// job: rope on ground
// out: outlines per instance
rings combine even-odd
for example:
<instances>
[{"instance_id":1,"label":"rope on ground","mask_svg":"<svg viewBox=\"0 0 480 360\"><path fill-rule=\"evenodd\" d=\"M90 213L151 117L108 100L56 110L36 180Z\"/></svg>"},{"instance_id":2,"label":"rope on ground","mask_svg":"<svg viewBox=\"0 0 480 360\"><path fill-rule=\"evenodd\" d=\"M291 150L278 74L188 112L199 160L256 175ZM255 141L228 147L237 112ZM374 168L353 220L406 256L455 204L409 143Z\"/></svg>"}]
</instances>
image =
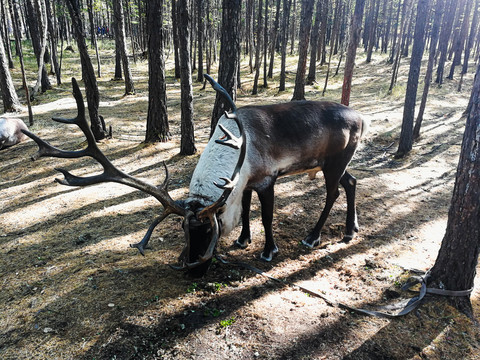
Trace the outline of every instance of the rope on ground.
<instances>
[{"instance_id":1,"label":"rope on ground","mask_svg":"<svg viewBox=\"0 0 480 360\"><path fill-rule=\"evenodd\" d=\"M223 264L241 267L247 269L274 281L291 286L311 295L320 298L325 301L328 305L345 309L356 313L390 319L406 315L418 307L422 302L426 294L432 294L444 296L453 296L458 297L469 296L473 290L473 289L457 291L427 287L427 281L430 276L429 271L421 275L410 277L407 282L402 287L402 291L411 290L412 287L418 284L421 285L418 295L410 299L403 309L395 313L363 309L350 306L341 302L336 302L317 292L296 284L278 279L251 265L243 262L232 262L225 260L222 256L218 255L216 257L219 262ZM417 274L419 270L414 269Z\"/></svg>"}]
</instances>

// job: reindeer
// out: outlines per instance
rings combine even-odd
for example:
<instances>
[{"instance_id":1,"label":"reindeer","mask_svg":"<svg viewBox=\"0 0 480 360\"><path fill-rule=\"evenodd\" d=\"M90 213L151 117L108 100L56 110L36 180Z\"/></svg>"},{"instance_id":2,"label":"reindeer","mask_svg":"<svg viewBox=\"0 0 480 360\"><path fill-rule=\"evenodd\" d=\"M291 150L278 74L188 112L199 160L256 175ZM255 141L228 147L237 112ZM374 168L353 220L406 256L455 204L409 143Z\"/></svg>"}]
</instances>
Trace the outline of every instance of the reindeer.
<instances>
[{"instance_id":1,"label":"reindeer","mask_svg":"<svg viewBox=\"0 0 480 360\"><path fill-rule=\"evenodd\" d=\"M21 130L29 130L25 124L21 119L15 118L0 118L0 150L7 147L12 146L20 142L27 140L28 138Z\"/></svg>"},{"instance_id":2,"label":"reindeer","mask_svg":"<svg viewBox=\"0 0 480 360\"><path fill-rule=\"evenodd\" d=\"M78 108L78 115L74 119L52 118L58 122L77 125L86 136L88 145L85 149L77 151L66 151L55 148L28 131L23 131L38 144L39 149L32 159L44 156L67 158L94 157L104 168L103 174L86 177L78 177L63 169L56 169L64 175L64 179L55 179L61 184L73 186L85 186L109 181L128 185L154 196L164 207L162 214L153 221L143 239L138 243L129 245L138 249L142 256L155 227L169 215L176 214L184 217L183 226L186 244L179 258L181 266L171 266L176 269L186 269L198 275L204 275L211 261L219 238L229 233L241 220L242 226L241 234L234 245L245 249L251 241L249 222L250 204L253 190L257 193L261 204L262 223L265 229L265 245L260 257L263 261L271 261L278 249L273 237L272 226L274 203L274 184L278 177L307 172L313 179L318 171L323 170L327 192L325 206L315 227L301 242L312 249L320 244L320 232L339 193L339 183L345 188L347 200L347 215L344 241L350 241L358 230L355 202L356 179L345 170L369 124L357 112L345 106L332 102L303 101L272 105L243 107L238 109L226 91L209 76L205 75L216 91L225 97L233 109L233 113L226 113L220 119L213 135L202 154L192 176L188 199L175 201L168 194L169 173L165 164L166 177L162 185L154 186L123 172L114 166L99 149L85 118L85 110L82 95L76 81L72 78L73 92ZM219 177L224 183L217 183Z\"/></svg>"}]
</instances>

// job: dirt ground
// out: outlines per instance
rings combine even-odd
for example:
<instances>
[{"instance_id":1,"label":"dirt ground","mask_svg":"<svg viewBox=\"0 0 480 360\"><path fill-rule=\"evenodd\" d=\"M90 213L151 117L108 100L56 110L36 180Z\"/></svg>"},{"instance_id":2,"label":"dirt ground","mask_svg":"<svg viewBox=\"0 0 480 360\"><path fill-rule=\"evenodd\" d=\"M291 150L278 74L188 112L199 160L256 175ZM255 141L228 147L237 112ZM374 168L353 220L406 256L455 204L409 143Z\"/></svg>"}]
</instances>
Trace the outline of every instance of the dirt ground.
<instances>
[{"instance_id":1,"label":"dirt ground","mask_svg":"<svg viewBox=\"0 0 480 360\"><path fill-rule=\"evenodd\" d=\"M99 166L89 159L70 160L47 158L30 161L37 148L31 140L0 152L0 282L0 359L479 359L479 332L472 322L441 299L431 300L409 315L392 320L351 313L296 288L296 284L320 293L328 299L374 310L414 296L399 289L411 274L408 269L426 270L433 265L444 232L465 120L462 116L467 104L473 79L473 66L466 77L462 93L456 91L457 79L431 89L421 137L407 158L394 159L402 116L408 64L404 61L395 90L389 95L390 67L378 53L370 65L359 53L350 105L371 119L371 128L350 166L350 172L358 178L357 197L360 231L349 244L341 242L347 206L342 191L323 230L321 247L310 251L299 243L315 223L324 204L324 182L320 175L312 182L305 174L281 179L277 183L274 231L280 251L270 264L257 259L264 243L258 200L254 195L251 215L253 242L245 251L231 247L240 229L221 240L216 251L230 261L244 261L283 281L278 283L244 268L214 262L205 277L196 280L171 269L183 247L180 217L167 218L155 231L145 258L128 245L140 240L161 207L156 200L130 188L111 183L82 188L68 188L52 181L61 175L53 168L62 166L80 176L99 172ZM101 95L100 112L113 127L114 137L99 145L116 166L133 175L158 185L165 177L161 162L166 160L171 176L170 193L175 200L186 196L191 173L208 139L209 121L215 95L212 89L201 90L201 84L194 83L195 131L198 153L192 156L179 156L180 86L172 77L171 62L168 58L168 104L172 141L148 146L143 141L147 109L147 77L145 60L132 65L137 95L123 97L123 83L111 81L112 57L102 56L104 76L98 81ZM51 122L51 116L73 117L76 111L68 78L80 75L77 54L66 54L62 84L39 96L34 105L35 123L30 130L61 148L78 149L85 145L83 136L77 128ZM245 65L238 105L265 104L291 100L296 59L292 57L288 91L277 94L278 77L256 97L249 94L253 78ZM320 100L326 68L319 68L318 84L306 87L306 98ZM325 99L340 100L342 77L332 76ZM476 315L480 314L478 289L471 295ZM14 72L17 88L21 89L19 67ZM25 112L18 115L27 121Z\"/></svg>"}]
</instances>

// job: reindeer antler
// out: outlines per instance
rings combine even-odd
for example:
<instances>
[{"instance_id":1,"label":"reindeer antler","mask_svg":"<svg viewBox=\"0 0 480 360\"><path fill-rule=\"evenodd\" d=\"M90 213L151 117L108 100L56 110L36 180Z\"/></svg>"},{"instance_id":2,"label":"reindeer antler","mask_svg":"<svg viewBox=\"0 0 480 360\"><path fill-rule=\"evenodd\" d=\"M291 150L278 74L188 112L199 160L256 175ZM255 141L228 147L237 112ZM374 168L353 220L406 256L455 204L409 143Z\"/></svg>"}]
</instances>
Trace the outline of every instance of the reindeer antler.
<instances>
[{"instance_id":1,"label":"reindeer antler","mask_svg":"<svg viewBox=\"0 0 480 360\"><path fill-rule=\"evenodd\" d=\"M87 140L87 148L76 151L67 151L56 148L27 130L22 130L24 133L35 141L39 147L37 153L32 156L32 160L47 156L61 158L79 158L87 156L92 157L101 164L104 170L102 174L92 176L84 177L75 176L65 169L56 169L64 175L64 179L54 179L60 184L72 186L86 186L106 182L117 182L137 189L147 193L155 197L163 206L165 210L162 215L153 222L142 241L136 244L130 246L137 247L142 255L144 255L144 249L147 244L153 230L161 221L171 214L177 214L185 217L186 210L172 199L168 192L168 187L169 177L168 170L165 164L166 178L161 186L154 186L141 180L127 174L114 166L98 147L93 134L87 122L85 115L85 108L81 91L75 78L72 79L73 94L77 104L78 113L76 117L72 119L58 118L54 116L53 120L61 123L77 125L83 132Z\"/></svg>"}]
</instances>

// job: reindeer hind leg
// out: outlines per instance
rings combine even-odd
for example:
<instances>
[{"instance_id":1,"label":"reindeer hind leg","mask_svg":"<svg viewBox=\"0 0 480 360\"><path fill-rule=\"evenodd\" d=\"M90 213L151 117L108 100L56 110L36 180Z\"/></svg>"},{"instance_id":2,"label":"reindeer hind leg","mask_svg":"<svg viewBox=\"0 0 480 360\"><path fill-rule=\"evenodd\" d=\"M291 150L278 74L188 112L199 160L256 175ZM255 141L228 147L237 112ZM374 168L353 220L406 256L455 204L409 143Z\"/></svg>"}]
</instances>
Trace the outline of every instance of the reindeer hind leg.
<instances>
[{"instance_id":1,"label":"reindeer hind leg","mask_svg":"<svg viewBox=\"0 0 480 360\"><path fill-rule=\"evenodd\" d=\"M354 233L359 231L358 225L356 207L355 201L356 187L356 178L354 177L346 171L345 172L341 179L340 178L340 183L345 190L346 194L347 202L347 206L346 229L345 234L342 241L347 242L353 239Z\"/></svg>"},{"instance_id":2,"label":"reindeer hind leg","mask_svg":"<svg viewBox=\"0 0 480 360\"><path fill-rule=\"evenodd\" d=\"M325 184L327 193L326 198L324 209L323 209L319 219L315 226L312 230L302 242L302 244L310 248L314 248L320 244L320 233L329 215L330 211L339 195L339 191L338 186L344 170L335 165L331 166L326 164L323 170L325 180ZM335 162L333 161L328 164L335 164Z\"/></svg>"}]
</instances>

